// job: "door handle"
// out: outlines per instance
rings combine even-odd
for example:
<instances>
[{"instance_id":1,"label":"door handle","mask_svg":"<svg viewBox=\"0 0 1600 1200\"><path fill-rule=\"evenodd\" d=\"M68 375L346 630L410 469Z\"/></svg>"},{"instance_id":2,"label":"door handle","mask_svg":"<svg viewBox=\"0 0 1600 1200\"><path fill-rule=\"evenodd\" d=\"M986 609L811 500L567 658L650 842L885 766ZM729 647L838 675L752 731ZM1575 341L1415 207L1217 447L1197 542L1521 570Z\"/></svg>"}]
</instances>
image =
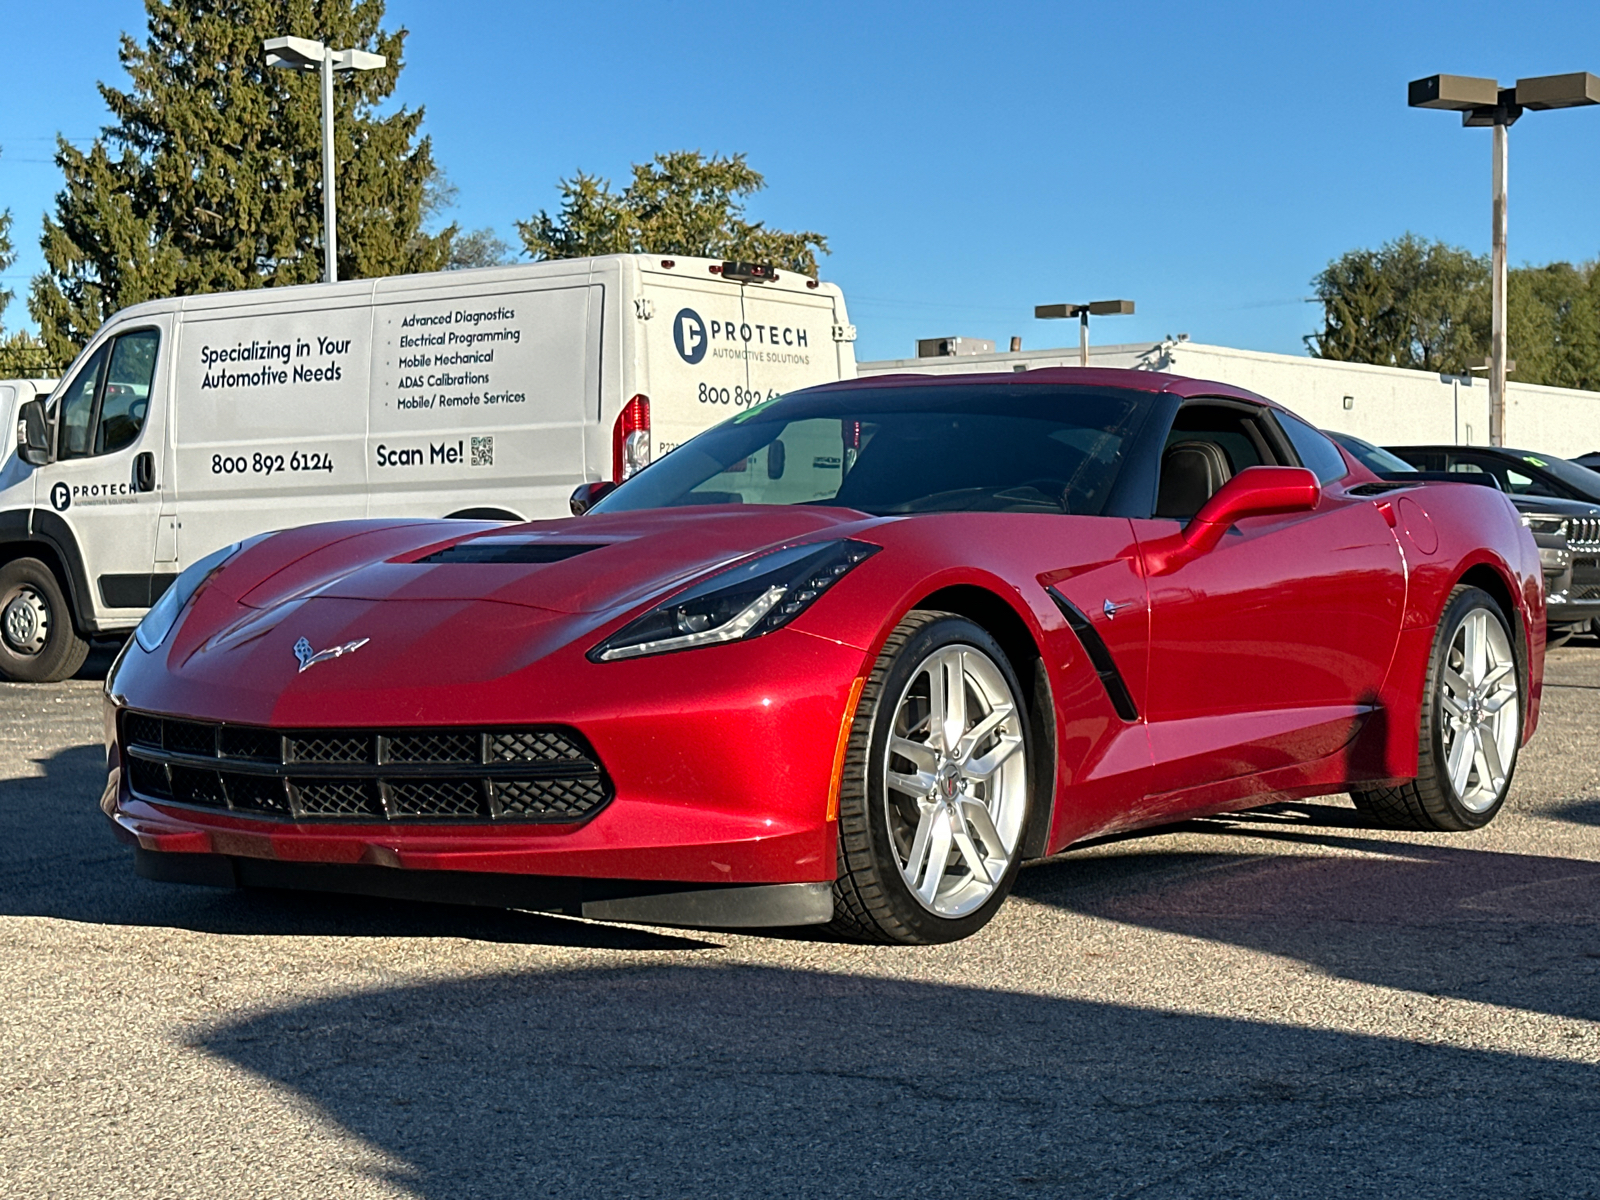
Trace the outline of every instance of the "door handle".
<instances>
[{"instance_id":1,"label":"door handle","mask_svg":"<svg viewBox=\"0 0 1600 1200\"><path fill-rule=\"evenodd\" d=\"M155 466L152 452L142 452L135 456L133 464L133 481L135 490L139 492L150 492L155 490Z\"/></svg>"}]
</instances>

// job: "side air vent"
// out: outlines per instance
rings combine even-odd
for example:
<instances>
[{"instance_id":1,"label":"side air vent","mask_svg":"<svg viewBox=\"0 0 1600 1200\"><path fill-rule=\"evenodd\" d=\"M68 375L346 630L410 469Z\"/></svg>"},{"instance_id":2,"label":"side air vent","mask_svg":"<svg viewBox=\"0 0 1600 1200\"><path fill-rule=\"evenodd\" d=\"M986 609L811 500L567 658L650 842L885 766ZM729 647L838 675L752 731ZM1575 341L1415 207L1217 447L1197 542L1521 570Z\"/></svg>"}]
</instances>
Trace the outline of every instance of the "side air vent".
<instances>
[{"instance_id":1,"label":"side air vent","mask_svg":"<svg viewBox=\"0 0 1600 1200\"><path fill-rule=\"evenodd\" d=\"M1047 590L1052 600L1062 613L1086 653L1119 717L1131 723L1139 718L1137 708L1107 646L1084 613L1052 587Z\"/></svg>"},{"instance_id":2,"label":"side air vent","mask_svg":"<svg viewBox=\"0 0 1600 1200\"><path fill-rule=\"evenodd\" d=\"M419 564L458 563L493 564L546 564L558 562L601 548L604 544L587 544L488 537L480 537L459 543L414 561Z\"/></svg>"}]
</instances>

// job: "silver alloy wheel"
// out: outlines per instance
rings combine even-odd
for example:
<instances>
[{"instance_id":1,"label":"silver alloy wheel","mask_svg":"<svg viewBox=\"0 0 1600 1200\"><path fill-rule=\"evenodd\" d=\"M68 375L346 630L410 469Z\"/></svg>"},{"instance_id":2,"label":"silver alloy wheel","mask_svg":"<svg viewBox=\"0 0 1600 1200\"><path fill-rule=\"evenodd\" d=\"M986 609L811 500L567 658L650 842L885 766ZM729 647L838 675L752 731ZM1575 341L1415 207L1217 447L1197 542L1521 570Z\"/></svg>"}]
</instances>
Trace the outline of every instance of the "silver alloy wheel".
<instances>
[{"instance_id":1,"label":"silver alloy wheel","mask_svg":"<svg viewBox=\"0 0 1600 1200\"><path fill-rule=\"evenodd\" d=\"M0 616L0 631L7 645L15 652L28 655L38 654L48 642L51 616L48 604L43 596L31 586L23 585L13 593Z\"/></svg>"},{"instance_id":2,"label":"silver alloy wheel","mask_svg":"<svg viewBox=\"0 0 1600 1200\"><path fill-rule=\"evenodd\" d=\"M1486 609L1476 607L1467 613L1452 635L1446 653L1440 697L1440 705L1446 776L1459 802L1472 813L1483 813L1495 805L1506 784L1509 764L1513 762L1520 730L1518 681L1513 653L1504 629Z\"/></svg>"},{"instance_id":3,"label":"silver alloy wheel","mask_svg":"<svg viewBox=\"0 0 1600 1200\"><path fill-rule=\"evenodd\" d=\"M983 906L1004 879L1019 848L1028 795L1028 765L1023 750L1023 710L1000 668L982 650L959 644L938 648L916 667L895 706L884 759L883 778L887 823L901 875L921 905L942 918L959 918Z\"/></svg>"}]
</instances>

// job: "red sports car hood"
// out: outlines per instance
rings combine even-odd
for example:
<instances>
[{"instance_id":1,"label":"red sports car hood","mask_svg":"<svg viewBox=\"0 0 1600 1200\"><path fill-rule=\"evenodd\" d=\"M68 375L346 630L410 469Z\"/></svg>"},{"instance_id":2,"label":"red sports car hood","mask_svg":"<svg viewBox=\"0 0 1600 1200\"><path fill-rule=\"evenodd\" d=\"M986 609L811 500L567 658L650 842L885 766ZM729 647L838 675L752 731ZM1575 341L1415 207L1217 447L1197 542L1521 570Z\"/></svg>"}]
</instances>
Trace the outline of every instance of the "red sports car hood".
<instances>
[{"instance_id":1,"label":"red sports car hood","mask_svg":"<svg viewBox=\"0 0 1600 1200\"><path fill-rule=\"evenodd\" d=\"M469 537L431 545L345 570L314 591L319 598L360 600L429 601L487 600L565 613L595 613L633 604L715 567L769 547L837 532L841 536L877 521L846 509L789 507L728 507L688 511L658 510L539 522L474 532ZM242 597L252 607L271 600L272 579ZM550 561L515 561L543 557Z\"/></svg>"},{"instance_id":2,"label":"red sports car hood","mask_svg":"<svg viewBox=\"0 0 1600 1200\"><path fill-rule=\"evenodd\" d=\"M306 528L280 536L293 545L272 555L273 537L232 561L200 595L165 650L167 679L182 680L188 704L233 721L320 722L332 697L361 698L366 720L414 721L423 706L447 702L463 715L476 710L487 682L523 671L567 646L591 640L601 626L654 596L718 566L778 544L848 535L880 521L841 508L754 508L629 513L508 526L374 525L318 539ZM297 644L319 659L312 670L297 671ZM484 558L554 558L544 562L473 561Z\"/></svg>"}]
</instances>

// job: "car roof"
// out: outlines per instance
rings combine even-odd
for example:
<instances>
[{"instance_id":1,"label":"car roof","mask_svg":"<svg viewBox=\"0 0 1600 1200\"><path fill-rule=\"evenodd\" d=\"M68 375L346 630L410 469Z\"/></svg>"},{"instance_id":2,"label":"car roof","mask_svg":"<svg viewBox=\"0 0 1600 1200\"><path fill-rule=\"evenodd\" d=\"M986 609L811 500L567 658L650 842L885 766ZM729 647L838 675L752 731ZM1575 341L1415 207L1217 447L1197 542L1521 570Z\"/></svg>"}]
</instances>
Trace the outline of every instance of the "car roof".
<instances>
[{"instance_id":1,"label":"car roof","mask_svg":"<svg viewBox=\"0 0 1600 1200\"><path fill-rule=\"evenodd\" d=\"M1155 393L1169 393L1185 398L1214 397L1240 400L1283 411L1283 406L1261 395L1223 383L1134 368L1043 367L1020 371L957 373L924 373L909 372L861 377L829 383L804 390L811 392L865 388L884 388L966 386L1048 386L1111 387Z\"/></svg>"},{"instance_id":2,"label":"car roof","mask_svg":"<svg viewBox=\"0 0 1600 1200\"><path fill-rule=\"evenodd\" d=\"M1396 445L1384 447L1392 451L1471 452L1509 458L1515 457L1522 461L1528 456L1536 458L1558 458L1562 457L1546 453L1507 447L1449 444L1419 444L1417 445Z\"/></svg>"}]
</instances>

